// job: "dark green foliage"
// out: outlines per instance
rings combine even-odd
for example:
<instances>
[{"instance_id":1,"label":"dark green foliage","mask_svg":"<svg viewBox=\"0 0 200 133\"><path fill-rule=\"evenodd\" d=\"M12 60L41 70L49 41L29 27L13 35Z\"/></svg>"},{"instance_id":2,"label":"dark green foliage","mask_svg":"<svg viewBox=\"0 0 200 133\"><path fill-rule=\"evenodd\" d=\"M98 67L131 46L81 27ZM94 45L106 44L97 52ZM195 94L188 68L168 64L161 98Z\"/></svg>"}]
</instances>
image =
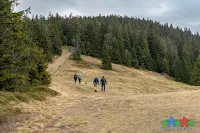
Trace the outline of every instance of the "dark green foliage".
<instances>
[{"instance_id":1,"label":"dark green foliage","mask_svg":"<svg viewBox=\"0 0 200 133\"><path fill-rule=\"evenodd\" d=\"M72 43L74 47L72 47L76 50L72 53L72 59L75 60L81 60L81 51L79 43L80 43L80 37L79 39L78 34L75 40L74 38L72 41Z\"/></svg>"},{"instance_id":2,"label":"dark green foliage","mask_svg":"<svg viewBox=\"0 0 200 133\"><path fill-rule=\"evenodd\" d=\"M69 45L73 45L72 41L77 35L81 38L79 42L81 52L82 54L97 57L102 57L104 51L103 49L103 45L105 41L105 35L109 35L109 40L108 46L110 58L112 63L122 64L128 66L133 66L137 68L152 70L161 73L165 73L176 78L176 80L181 81L188 83L190 80L190 74L196 59L199 54L200 46L200 38L198 34L193 35L189 29L185 29L183 30L178 27L175 29L171 23L170 25L166 24L162 25L158 22L153 22L152 20L148 20L136 18L122 17L114 15L107 16L89 17L74 17L72 14L68 17L58 19L58 23L61 25L60 34L62 41ZM49 21L50 20L46 20L48 25Z\"/></svg>"},{"instance_id":3,"label":"dark green foliage","mask_svg":"<svg viewBox=\"0 0 200 133\"><path fill-rule=\"evenodd\" d=\"M137 68L139 67L137 57L135 48L132 48L131 51L131 66L133 66Z\"/></svg>"},{"instance_id":4,"label":"dark green foliage","mask_svg":"<svg viewBox=\"0 0 200 133\"><path fill-rule=\"evenodd\" d=\"M0 30L0 90L12 90L19 89L25 86L28 86L28 81L27 72L29 69L28 62L26 59L24 62L24 58L26 58L25 52L26 50L26 45L23 41L24 37L22 29L22 22L21 18L22 12L18 13L13 13L11 9L13 2L7 1L0 1Z\"/></svg>"},{"instance_id":5,"label":"dark green foliage","mask_svg":"<svg viewBox=\"0 0 200 133\"><path fill-rule=\"evenodd\" d=\"M127 28L124 28L123 31L124 45L125 49L128 49L130 52L131 49L130 40Z\"/></svg>"},{"instance_id":6,"label":"dark green foliage","mask_svg":"<svg viewBox=\"0 0 200 133\"><path fill-rule=\"evenodd\" d=\"M32 85L36 85L49 84L51 80L50 81L50 76L47 70L47 62L45 56L42 52L38 47L43 47L44 52L50 61L51 59L51 42L49 34L49 29L47 29L47 25L33 22L25 16L21 19L24 12L14 13L12 10L14 5L16 4L15 1L0 1L0 7L1 5L0 14L0 45L1 45L0 50L0 90L15 91L23 89L28 87ZM37 28L34 30L35 26Z\"/></svg>"},{"instance_id":7,"label":"dark green foliage","mask_svg":"<svg viewBox=\"0 0 200 133\"><path fill-rule=\"evenodd\" d=\"M106 34L105 36L105 40L102 48L102 68L106 70L111 70L112 69L112 65L111 60L109 53L109 47L111 47L111 40L112 42L111 38L112 38L110 34Z\"/></svg>"},{"instance_id":8,"label":"dark green foliage","mask_svg":"<svg viewBox=\"0 0 200 133\"><path fill-rule=\"evenodd\" d=\"M140 35L139 39L138 44L136 47L137 54L136 52L138 63L141 68L150 69L152 68L152 60L149 49L147 39L145 37L143 31Z\"/></svg>"},{"instance_id":9,"label":"dark green foliage","mask_svg":"<svg viewBox=\"0 0 200 133\"><path fill-rule=\"evenodd\" d=\"M199 87L200 83L200 55L197 59L196 64L195 62L194 68L191 74L191 83L194 85L198 85Z\"/></svg>"},{"instance_id":10,"label":"dark green foliage","mask_svg":"<svg viewBox=\"0 0 200 133\"><path fill-rule=\"evenodd\" d=\"M130 53L126 48L125 52L125 56L124 65L129 66L130 67L132 62L131 58L131 54Z\"/></svg>"},{"instance_id":11,"label":"dark green foliage","mask_svg":"<svg viewBox=\"0 0 200 133\"><path fill-rule=\"evenodd\" d=\"M111 56L111 60L113 63L120 64L121 62L121 58L119 49L119 45L115 37L113 37L111 42L112 48Z\"/></svg>"}]
</instances>

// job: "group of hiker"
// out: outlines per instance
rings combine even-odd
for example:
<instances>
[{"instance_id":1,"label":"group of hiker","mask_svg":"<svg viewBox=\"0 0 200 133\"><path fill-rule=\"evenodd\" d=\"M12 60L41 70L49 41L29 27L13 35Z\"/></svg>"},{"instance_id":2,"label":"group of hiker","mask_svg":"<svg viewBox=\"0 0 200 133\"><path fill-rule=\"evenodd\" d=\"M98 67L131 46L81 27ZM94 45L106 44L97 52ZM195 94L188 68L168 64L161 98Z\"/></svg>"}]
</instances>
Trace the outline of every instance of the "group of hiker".
<instances>
[{"instance_id":1,"label":"group of hiker","mask_svg":"<svg viewBox=\"0 0 200 133\"><path fill-rule=\"evenodd\" d=\"M101 91L106 91L106 86L107 82L104 76L102 77L100 81L99 82L99 78L97 76L93 79L93 83L95 90L96 93L98 89L98 84L99 86L101 82L101 87L102 87ZM82 78L80 73L77 74L76 72L74 75L74 82L76 83L78 79L80 85L81 81Z\"/></svg>"},{"instance_id":2,"label":"group of hiker","mask_svg":"<svg viewBox=\"0 0 200 133\"><path fill-rule=\"evenodd\" d=\"M74 75L74 79L75 83L76 83L78 79L80 85L81 81L82 78L80 73L77 74L76 72Z\"/></svg>"}]
</instances>

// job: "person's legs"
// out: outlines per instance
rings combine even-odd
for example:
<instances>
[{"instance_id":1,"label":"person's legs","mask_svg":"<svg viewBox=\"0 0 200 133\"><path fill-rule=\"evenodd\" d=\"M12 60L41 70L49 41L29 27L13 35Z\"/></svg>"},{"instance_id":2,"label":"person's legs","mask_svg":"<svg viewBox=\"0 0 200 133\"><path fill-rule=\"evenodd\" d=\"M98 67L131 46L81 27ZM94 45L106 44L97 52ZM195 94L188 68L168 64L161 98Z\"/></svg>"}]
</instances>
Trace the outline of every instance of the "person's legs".
<instances>
[{"instance_id":1,"label":"person's legs","mask_svg":"<svg viewBox=\"0 0 200 133\"><path fill-rule=\"evenodd\" d=\"M96 84L96 90L98 90L98 84Z\"/></svg>"},{"instance_id":2,"label":"person's legs","mask_svg":"<svg viewBox=\"0 0 200 133\"><path fill-rule=\"evenodd\" d=\"M105 83L104 85L104 92L105 90Z\"/></svg>"},{"instance_id":3,"label":"person's legs","mask_svg":"<svg viewBox=\"0 0 200 133\"><path fill-rule=\"evenodd\" d=\"M81 83L81 79L79 79L79 85Z\"/></svg>"},{"instance_id":4,"label":"person's legs","mask_svg":"<svg viewBox=\"0 0 200 133\"><path fill-rule=\"evenodd\" d=\"M94 86L95 88L95 92L97 92L97 84L95 82Z\"/></svg>"},{"instance_id":5,"label":"person's legs","mask_svg":"<svg viewBox=\"0 0 200 133\"><path fill-rule=\"evenodd\" d=\"M100 91L103 91L103 83L102 86L102 90Z\"/></svg>"}]
</instances>

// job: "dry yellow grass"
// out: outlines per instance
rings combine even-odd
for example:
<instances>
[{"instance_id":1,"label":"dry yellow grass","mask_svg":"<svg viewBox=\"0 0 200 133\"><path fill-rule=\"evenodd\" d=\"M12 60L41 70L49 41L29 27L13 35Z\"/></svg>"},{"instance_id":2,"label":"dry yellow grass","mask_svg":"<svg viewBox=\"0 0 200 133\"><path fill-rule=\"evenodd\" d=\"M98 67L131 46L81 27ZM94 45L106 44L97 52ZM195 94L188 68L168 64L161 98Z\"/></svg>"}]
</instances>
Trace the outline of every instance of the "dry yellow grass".
<instances>
[{"instance_id":1,"label":"dry yellow grass","mask_svg":"<svg viewBox=\"0 0 200 133\"><path fill-rule=\"evenodd\" d=\"M107 71L100 69L101 65L100 60L93 58L84 56L83 61L79 63L69 60L69 53L63 50L63 55L55 59L53 64L49 64L49 70L52 75L52 80L51 89L55 90L61 93L61 95L47 100L44 102L33 102L29 104L22 103L23 111L33 113L36 116L23 122L23 126L19 127L17 131L20 133L32 132L39 133L154 133L171 132L169 131L162 131L161 121L168 119L171 115L180 120L184 116L190 119L194 119L196 130L192 132L198 133L200 130L200 87L195 87L173 81L157 73L129 68L113 64L113 71ZM94 92L92 81L95 76L99 77L104 76L107 78L108 83L107 88L107 92ZM83 80L82 85L74 84L73 79L73 75L76 71L82 74ZM188 131L173 131L176 132L181 132L188 133Z\"/></svg>"}]
</instances>

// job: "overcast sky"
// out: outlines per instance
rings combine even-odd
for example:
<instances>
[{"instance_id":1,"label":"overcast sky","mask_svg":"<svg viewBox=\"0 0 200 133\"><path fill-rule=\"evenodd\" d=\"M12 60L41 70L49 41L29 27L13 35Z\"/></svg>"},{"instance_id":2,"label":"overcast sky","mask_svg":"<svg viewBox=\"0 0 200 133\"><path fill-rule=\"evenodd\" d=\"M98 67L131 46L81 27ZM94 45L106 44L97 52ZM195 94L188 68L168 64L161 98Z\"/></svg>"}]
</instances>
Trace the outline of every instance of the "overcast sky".
<instances>
[{"instance_id":1,"label":"overcast sky","mask_svg":"<svg viewBox=\"0 0 200 133\"><path fill-rule=\"evenodd\" d=\"M159 21L162 23L171 23L176 26L178 26L182 28L186 27L191 29L193 33L200 32L200 0L19 0L20 6L15 10L22 10L31 7L32 14L48 15L49 12L54 13L58 13L61 15L69 15L70 11L75 15L84 15L86 16L91 15L95 15L95 16L100 14L105 15L114 14L119 15L123 15L144 18L149 18L153 20Z\"/></svg>"}]
</instances>

